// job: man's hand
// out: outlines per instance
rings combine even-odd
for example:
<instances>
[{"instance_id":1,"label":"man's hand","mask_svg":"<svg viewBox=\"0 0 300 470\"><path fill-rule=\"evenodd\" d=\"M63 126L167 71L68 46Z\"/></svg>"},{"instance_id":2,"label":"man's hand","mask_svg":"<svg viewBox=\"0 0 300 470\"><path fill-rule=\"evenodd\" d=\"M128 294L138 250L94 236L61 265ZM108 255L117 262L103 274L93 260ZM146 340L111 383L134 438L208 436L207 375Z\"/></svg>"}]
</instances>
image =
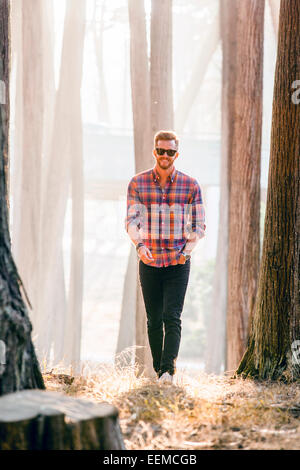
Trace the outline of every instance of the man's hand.
<instances>
[{"instance_id":1,"label":"man's hand","mask_svg":"<svg viewBox=\"0 0 300 470\"><path fill-rule=\"evenodd\" d=\"M141 246L138 250L138 255L142 261L146 264L150 263L150 262L154 261L154 259L150 250L145 246Z\"/></svg>"},{"instance_id":2,"label":"man's hand","mask_svg":"<svg viewBox=\"0 0 300 470\"><path fill-rule=\"evenodd\" d=\"M179 259L178 262L180 264L185 264L186 260L186 257L185 256L181 254Z\"/></svg>"}]
</instances>

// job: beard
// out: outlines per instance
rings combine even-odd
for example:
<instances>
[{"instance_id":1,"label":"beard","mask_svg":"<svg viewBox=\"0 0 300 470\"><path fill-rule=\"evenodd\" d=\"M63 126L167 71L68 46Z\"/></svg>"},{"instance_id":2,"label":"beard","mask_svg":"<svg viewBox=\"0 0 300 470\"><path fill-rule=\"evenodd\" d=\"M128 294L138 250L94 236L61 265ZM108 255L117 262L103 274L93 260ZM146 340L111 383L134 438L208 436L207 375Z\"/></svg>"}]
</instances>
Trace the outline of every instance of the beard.
<instances>
[{"instance_id":1,"label":"beard","mask_svg":"<svg viewBox=\"0 0 300 470\"><path fill-rule=\"evenodd\" d=\"M157 159L158 165L161 167L159 168L165 169L163 170L170 168L168 167L172 166L173 161L168 159L165 159L164 157Z\"/></svg>"}]
</instances>

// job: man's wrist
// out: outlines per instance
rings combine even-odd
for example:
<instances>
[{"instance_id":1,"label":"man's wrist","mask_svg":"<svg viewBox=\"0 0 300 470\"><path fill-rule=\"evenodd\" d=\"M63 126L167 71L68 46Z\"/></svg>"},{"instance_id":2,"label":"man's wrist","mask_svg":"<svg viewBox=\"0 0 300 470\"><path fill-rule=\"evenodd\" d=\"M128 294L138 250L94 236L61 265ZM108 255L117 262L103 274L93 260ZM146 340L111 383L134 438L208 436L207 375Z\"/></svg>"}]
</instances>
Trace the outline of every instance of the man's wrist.
<instances>
[{"instance_id":1,"label":"man's wrist","mask_svg":"<svg viewBox=\"0 0 300 470\"><path fill-rule=\"evenodd\" d=\"M138 254L138 252L140 247L144 246L144 243L140 242L136 244L136 250Z\"/></svg>"},{"instance_id":2,"label":"man's wrist","mask_svg":"<svg viewBox=\"0 0 300 470\"><path fill-rule=\"evenodd\" d=\"M185 250L180 253L185 257L186 261L187 260L191 258L191 257L190 253Z\"/></svg>"}]
</instances>

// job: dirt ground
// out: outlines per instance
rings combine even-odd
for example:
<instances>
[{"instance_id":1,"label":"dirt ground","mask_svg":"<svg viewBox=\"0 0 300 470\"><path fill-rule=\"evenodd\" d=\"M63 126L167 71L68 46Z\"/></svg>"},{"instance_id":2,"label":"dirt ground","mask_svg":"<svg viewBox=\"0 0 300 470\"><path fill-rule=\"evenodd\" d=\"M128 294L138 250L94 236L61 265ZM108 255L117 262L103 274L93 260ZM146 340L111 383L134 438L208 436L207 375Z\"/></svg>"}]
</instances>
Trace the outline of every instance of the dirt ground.
<instances>
[{"instance_id":1,"label":"dirt ground","mask_svg":"<svg viewBox=\"0 0 300 470\"><path fill-rule=\"evenodd\" d=\"M54 369L43 374L47 389L59 391L71 395L113 404L118 408L120 424L126 449L130 450L229 449L300 449L300 383L287 384L275 382L259 382L248 379L235 379L229 376L217 376L198 373L193 376L183 371L176 372L173 385L159 385L156 380L143 377L136 377L136 371L134 367L118 369L109 365L99 366L97 370L92 370L86 365L81 375L74 377Z\"/></svg>"}]
</instances>

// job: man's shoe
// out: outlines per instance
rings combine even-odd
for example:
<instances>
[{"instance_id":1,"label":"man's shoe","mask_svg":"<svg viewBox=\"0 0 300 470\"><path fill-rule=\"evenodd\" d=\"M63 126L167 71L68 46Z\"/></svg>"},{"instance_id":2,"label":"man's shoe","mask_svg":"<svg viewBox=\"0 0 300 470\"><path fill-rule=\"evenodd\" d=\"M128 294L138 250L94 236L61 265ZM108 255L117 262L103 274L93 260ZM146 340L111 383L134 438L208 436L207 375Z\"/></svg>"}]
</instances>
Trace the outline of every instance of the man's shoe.
<instances>
[{"instance_id":1,"label":"man's shoe","mask_svg":"<svg viewBox=\"0 0 300 470\"><path fill-rule=\"evenodd\" d=\"M165 372L165 374L164 372L160 378L159 378L158 382L160 383L164 383L168 384L169 383L171 384L173 381L173 376L171 375L167 372Z\"/></svg>"}]
</instances>

